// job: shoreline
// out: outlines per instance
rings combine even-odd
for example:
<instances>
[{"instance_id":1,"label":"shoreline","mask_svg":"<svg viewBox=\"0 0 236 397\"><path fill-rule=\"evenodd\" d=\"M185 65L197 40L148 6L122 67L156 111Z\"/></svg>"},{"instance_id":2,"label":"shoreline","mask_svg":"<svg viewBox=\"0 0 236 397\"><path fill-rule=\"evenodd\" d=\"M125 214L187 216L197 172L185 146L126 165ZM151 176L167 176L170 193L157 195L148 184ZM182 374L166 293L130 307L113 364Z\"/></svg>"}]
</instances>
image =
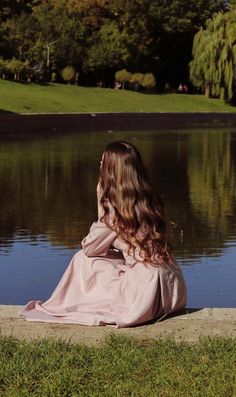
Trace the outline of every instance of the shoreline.
<instances>
[{"instance_id":1,"label":"shoreline","mask_svg":"<svg viewBox=\"0 0 236 397\"><path fill-rule=\"evenodd\" d=\"M52 338L62 340L71 343L80 343L88 345L96 345L102 342L106 336L112 334L128 336L143 340L154 340L171 337L176 341L185 341L191 343L197 343L201 337L208 337L212 338L217 337L236 337L236 308L216 308L186 309L180 313L165 318L150 324L133 327L117 329L110 326L85 326L73 324L65 324L34 322L27 321L18 315L19 310L24 306L10 305L0 305L0 332L1 336L11 336L20 340L38 340L48 338Z\"/></svg>"},{"instance_id":2,"label":"shoreline","mask_svg":"<svg viewBox=\"0 0 236 397\"><path fill-rule=\"evenodd\" d=\"M104 131L112 132L113 130L122 131L137 130L137 131L178 129L209 128L228 128L236 126L236 113L226 112L179 112L173 113L167 112L151 113L126 113L122 112L112 113L97 112L81 113L44 113L18 114L14 113L0 112L0 136L7 137L32 134L52 134L67 132L87 132L91 131L95 132Z\"/></svg>"},{"instance_id":3,"label":"shoreline","mask_svg":"<svg viewBox=\"0 0 236 397\"><path fill-rule=\"evenodd\" d=\"M148 325L119 329L107 326L91 327L78 325L32 322L27 321L17 314L22 306L14 305L0 305L0 335L5 336L12 336L18 339L25 339L29 340L50 337L61 339L70 342L81 342L87 344L96 344L101 342L109 333L122 334L143 339L156 339L166 337L173 337L178 341L184 340L188 342L195 343L203 336L213 337L217 336L236 337L236 308L215 308L187 309L181 314L172 316ZM206 128L228 128L236 126L236 113L210 113L206 112L188 113L95 113L72 113L28 114L0 113L0 136L8 138L38 134L52 135L65 132L87 132L137 130L156 130Z\"/></svg>"}]
</instances>

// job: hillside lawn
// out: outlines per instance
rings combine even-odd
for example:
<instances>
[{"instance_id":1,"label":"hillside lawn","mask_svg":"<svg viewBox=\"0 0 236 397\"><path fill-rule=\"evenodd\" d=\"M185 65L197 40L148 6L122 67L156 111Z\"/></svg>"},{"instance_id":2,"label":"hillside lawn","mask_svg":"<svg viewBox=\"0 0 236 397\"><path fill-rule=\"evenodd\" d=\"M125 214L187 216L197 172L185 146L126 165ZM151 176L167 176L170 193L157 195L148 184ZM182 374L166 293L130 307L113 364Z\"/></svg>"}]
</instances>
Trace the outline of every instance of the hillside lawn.
<instances>
[{"instance_id":1,"label":"hillside lawn","mask_svg":"<svg viewBox=\"0 0 236 397\"><path fill-rule=\"evenodd\" d=\"M4 112L25 113L41 113L100 112L235 112L236 108L225 103L219 99L209 99L201 95L179 94L155 94L141 93L132 91L103 88L92 88L59 84L42 85L34 84L26 84L0 80L0 113Z\"/></svg>"}]
</instances>

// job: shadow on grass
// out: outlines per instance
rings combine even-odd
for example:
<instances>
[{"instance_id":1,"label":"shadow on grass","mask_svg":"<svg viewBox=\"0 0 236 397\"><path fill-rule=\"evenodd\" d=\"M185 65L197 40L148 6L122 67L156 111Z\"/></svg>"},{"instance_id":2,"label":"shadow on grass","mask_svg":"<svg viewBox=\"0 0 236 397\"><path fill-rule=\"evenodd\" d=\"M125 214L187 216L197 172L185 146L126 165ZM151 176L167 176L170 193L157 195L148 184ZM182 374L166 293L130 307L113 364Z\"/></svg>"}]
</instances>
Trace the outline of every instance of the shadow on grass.
<instances>
[{"instance_id":1,"label":"shadow on grass","mask_svg":"<svg viewBox=\"0 0 236 397\"><path fill-rule=\"evenodd\" d=\"M18 114L14 112L1 109L0 110L0 115L9 114Z\"/></svg>"},{"instance_id":2,"label":"shadow on grass","mask_svg":"<svg viewBox=\"0 0 236 397\"><path fill-rule=\"evenodd\" d=\"M47 86L53 86L53 83L49 81L39 80L35 80L27 81L22 79L18 80L13 80L15 79L8 78L3 81L14 83L21 85L28 85L28 86L32 85Z\"/></svg>"}]
</instances>

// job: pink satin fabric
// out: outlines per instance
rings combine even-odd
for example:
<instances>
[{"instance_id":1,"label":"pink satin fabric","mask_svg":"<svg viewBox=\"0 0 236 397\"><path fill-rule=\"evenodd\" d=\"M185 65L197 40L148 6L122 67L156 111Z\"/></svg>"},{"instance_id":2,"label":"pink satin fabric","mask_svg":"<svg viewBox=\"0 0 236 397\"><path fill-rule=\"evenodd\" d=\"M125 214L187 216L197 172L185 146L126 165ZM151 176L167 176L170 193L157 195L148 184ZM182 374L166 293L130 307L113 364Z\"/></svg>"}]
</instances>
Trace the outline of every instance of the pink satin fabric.
<instances>
[{"instance_id":1,"label":"pink satin fabric","mask_svg":"<svg viewBox=\"0 0 236 397\"><path fill-rule=\"evenodd\" d=\"M98 221L93 223L88 234L82 242L82 250L76 253L51 297L45 302L31 301L23 308L20 314L30 321L36 321L60 323L72 323L86 325L102 325L111 324L120 328L144 323L164 315L184 308L186 304L186 287L181 270L176 262L155 267L149 265L145 266L142 262L136 260L128 254L127 245L118 239L115 232L111 231L104 223ZM111 250L111 245L118 251Z\"/></svg>"}]
</instances>

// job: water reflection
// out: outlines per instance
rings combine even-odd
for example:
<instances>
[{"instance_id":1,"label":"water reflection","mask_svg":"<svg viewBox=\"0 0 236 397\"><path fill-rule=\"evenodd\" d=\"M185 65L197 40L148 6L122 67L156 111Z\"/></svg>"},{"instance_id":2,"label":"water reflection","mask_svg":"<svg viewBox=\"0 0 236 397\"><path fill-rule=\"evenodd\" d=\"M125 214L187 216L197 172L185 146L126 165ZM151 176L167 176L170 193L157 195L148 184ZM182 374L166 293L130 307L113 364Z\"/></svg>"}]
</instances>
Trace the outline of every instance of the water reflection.
<instances>
[{"instance_id":1,"label":"water reflection","mask_svg":"<svg viewBox=\"0 0 236 397\"><path fill-rule=\"evenodd\" d=\"M189 192L189 197L194 217L201 227L202 232L207 236L207 240L202 239L201 246L201 250L211 254L215 245L215 250L214 254L217 253L218 246L224 243L224 242L231 233L235 233L236 200L235 145L235 141L232 140L232 134L222 132L218 131L217 133L192 134L189 139L188 170Z\"/></svg>"},{"instance_id":2,"label":"water reflection","mask_svg":"<svg viewBox=\"0 0 236 397\"><path fill-rule=\"evenodd\" d=\"M178 131L166 132L116 132L68 134L60 136L25 138L16 140L0 141L0 195L1 199L0 214L0 261L4 266L17 256L16 249L20 243L25 247L36 246L43 248L47 244L47 263L54 267L58 260L52 260L54 248L72 253L78 248L81 240L87 232L90 224L96 217L96 186L100 159L104 146L112 140L123 139L133 142L140 150L157 190L165 195L169 217L183 229L183 241L177 238L175 242L176 254L183 266L195 263L209 263L209 257L216 258L220 256L223 262L228 249L234 249L236 238L236 133L232 131L221 131L196 130L183 132Z\"/></svg>"},{"instance_id":3,"label":"water reflection","mask_svg":"<svg viewBox=\"0 0 236 397\"><path fill-rule=\"evenodd\" d=\"M42 235L46 235L52 244L67 247L76 247L86 232L91 222L96 216L96 199L95 194L100 156L106 143L114 139L124 139L133 141L140 149L157 190L164 193L170 218L177 222L184 231L183 243L178 245L178 253L188 257L198 254L216 254L223 245L228 236L235 236L236 202L235 144L236 134L223 131L196 131L184 133L156 133L148 132L138 133L88 134L70 135L0 143L0 195L1 199L0 218L0 245L9 249L15 240L27 239L31 242L42 241Z\"/></svg>"},{"instance_id":4,"label":"water reflection","mask_svg":"<svg viewBox=\"0 0 236 397\"><path fill-rule=\"evenodd\" d=\"M93 157L93 151L88 150L89 146L88 136L75 136L61 137L49 139L38 139L31 141L21 141L2 144L0 151L0 186L1 202L0 219L1 225L0 238L3 245L9 244L23 235L31 240L42 234L46 233L54 244L58 243L70 247L78 244L94 215L94 192L96 187L98 154Z\"/></svg>"}]
</instances>

